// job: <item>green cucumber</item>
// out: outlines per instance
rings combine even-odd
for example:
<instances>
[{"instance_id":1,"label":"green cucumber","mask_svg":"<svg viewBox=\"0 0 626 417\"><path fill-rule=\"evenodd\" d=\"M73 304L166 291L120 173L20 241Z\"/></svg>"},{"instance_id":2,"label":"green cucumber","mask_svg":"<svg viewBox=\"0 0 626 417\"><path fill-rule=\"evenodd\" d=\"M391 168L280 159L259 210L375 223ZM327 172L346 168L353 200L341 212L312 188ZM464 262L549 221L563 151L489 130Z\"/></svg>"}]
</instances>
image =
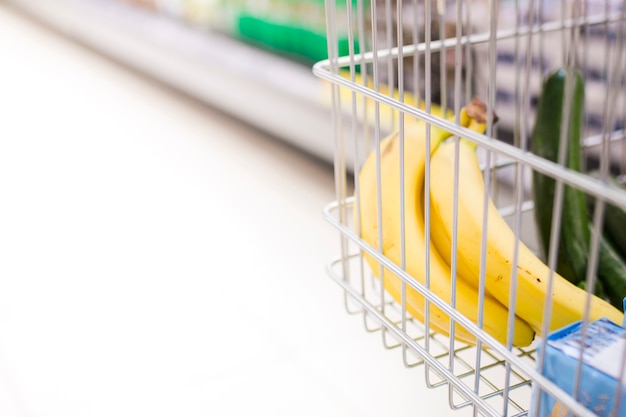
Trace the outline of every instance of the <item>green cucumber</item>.
<instances>
[{"instance_id":1,"label":"green cucumber","mask_svg":"<svg viewBox=\"0 0 626 417\"><path fill-rule=\"evenodd\" d=\"M622 258L626 260L626 210L610 204L605 205L605 212L604 231L619 252L622 256Z\"/></svg>"},{"instance_id":2,"label":"green cucumber","mask_svg":"<svg viewBox=\"0 0 626 417\"><path fill-rule=\"evenodd\" d=\"M605 205L603 229L604 234L621 256L622 260L626 260L626 210L609 203ZM626 187L614 177L609 175L606 180L611 184L622 189L626 190ZM593 207L595 203L595 199L589 195L588 200L588 206L591 214L593 214ZM589 174L597 179L601 178L599 171L591 171Z\"/></svg>"},{"instance_id":3,"label":"green cucumber","mask_svg":"<svg viewBox=\"0 0 626 417\"><path fill-rule=\"evenodd\" d=\"M611 204L606 204L604 214L602 231L603 235L600 238L600 242L598 266L597 274L604 289L604 293L611 304L618 308L623 308L623 300L626 295L626 251L621 247L619 242L624 242L626 223L626 212L618 207ZM588 209L591 217L595 209L595 199L591 196L587 196ZM607 180L617 186L621 186L614 178L610 177ZM600 178L598 171L593 171L589 174L595 178Z\"/></svg>"},{"instance_id":4,"label":"green cucumber","mask_svg":"<svg viewBox=\"0 0 626 417\"><path fill-rule=\"evenodd\" d=\"M560 137L562 112L565 101L566 77L573 76L573 90L571 101L566 161L566 167L578 172L582 172L581 130L584 105L584 84L579 71L561 69L551 74L546 80L538 103L536 121L531 140L531 152L553 162L557 162ZM562 222L559 238L559 249L556 270L560 275L577 285L585 282L590 250L591 222L585 193L578 189L565 185L563 192ZM596 285L596 294L602 296L598 290L602 289L606 298L617 308L622 309L624 297L626 297L626 262L620 256L606 236L600 236L597 270L600 285ZM534 213L538 229L539 240L545 258L549 252L552 215L556 184L555 179L533 171L533 196L535 207ZM616 230L623 230L624 222Z\"/></svg>"},{"instance_id":5,"label":"green cucumber","mask_svg":"<svg viewBox=\"0 0 626 417\"><path fill-rule=\"evenodd\" d=\"M624 308L624 299L626 296L626 264L623 259L608 240L604 236L600 236L600 243L597 274L601 283L606 297L612 305L621 310Z\"/></svg>"},{"instance_id":6,"label":"green cucumber","mask_svg":"<svg viewBox=\"0 0 626 417\"><path fill-rule=\"evenodd\" d=\"M572 69L559 69L548 76L544 83L536 110L536 118L531 140L531 152L550 161L557 162L559 146L562 116L565 98L567 76L573 77L573 89L568 134L566 167L580 172L582 166L581 133L584 104L584 83L580 73ZM558 245L559 249L556 270L560 275L576 285L585 280L589 253L590 229L585 194L579 190L566 185L564 186L562 220ZM535 206L534 215L538 233L540 247L545 260L548 257L556 182L553 178L533 171L533 198Z\"/></svg>"}]
</instances>

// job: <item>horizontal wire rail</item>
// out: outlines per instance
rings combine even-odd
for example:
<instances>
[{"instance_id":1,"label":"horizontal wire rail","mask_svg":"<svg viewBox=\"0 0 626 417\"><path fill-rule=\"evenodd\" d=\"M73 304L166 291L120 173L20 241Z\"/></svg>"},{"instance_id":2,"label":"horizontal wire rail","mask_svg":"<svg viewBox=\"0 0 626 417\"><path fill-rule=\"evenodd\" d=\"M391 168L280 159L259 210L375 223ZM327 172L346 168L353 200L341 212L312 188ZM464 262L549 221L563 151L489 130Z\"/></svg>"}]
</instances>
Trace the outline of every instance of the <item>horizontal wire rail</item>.
<instances>
[{"instance_id":1,"label":"horizontal wire rail","mask_svg":"<svg viewBox=\"0 0 626 417\"><path fill-rule=\"evenodd\" d=\"M513 159L517 162L538 172L549 176L567 185L573 186L606 202L626 207L626 192L616 186L565 167L510 144L471 130L446 120L413 106L400 102L393 98L341 76L330 72L315 64L313 71L316 75L333 83L349 88L353 91L375 100L380 103L391 107L403 113L424 121L429 124L446 130L454 135L468 139L477 144L482 148Z\"/></svg>"},{"instance_id":2,"label":"horizontal wire rail","mask_svg":"<svg viewBox=\"0 0 626 417\"><path fill-rule=\"evenodd\" d=\"M380 60L398 57L400 48L402 56L407 57L417 54L424 54L428 49L431 53L454 48L458 45L465 46L469 44L474 45L484 44L493 41L491 33L480 33L467 35L439 40L432 40L428 47L424 42L416 45L406 45L361 53L356 53L350 56L342 56L332 61L338 67L347 67L352 64L359 65L373 62L375 58ZM590 26L613 23L624 22L623 12L613 12L607 14L603 13L598 15L584 18L548 22L538 25L522 27L518 30L501 30L496 32L495 41L506 40L518 37L562 31L582 26ZM331 67L331 60L327 59L316 63L313 67L328 71Z\"/></svg>"}]
</instances>

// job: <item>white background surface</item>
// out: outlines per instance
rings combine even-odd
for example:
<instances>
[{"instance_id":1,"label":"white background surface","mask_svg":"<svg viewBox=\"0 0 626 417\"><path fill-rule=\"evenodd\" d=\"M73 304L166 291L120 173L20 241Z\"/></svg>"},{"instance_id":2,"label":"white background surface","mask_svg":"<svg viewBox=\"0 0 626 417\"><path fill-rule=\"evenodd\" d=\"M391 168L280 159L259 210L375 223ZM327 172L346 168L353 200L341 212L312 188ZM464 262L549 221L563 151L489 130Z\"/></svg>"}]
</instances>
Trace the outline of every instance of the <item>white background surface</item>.
<instances>
[{"instance_id":1,"label":"white background surface","mask_svg":"<svg viewBox=\"0 0 626 417\"><path fill-rule=\"evenodd\" d=\"M333 198L332 169L262 134L145 79L18 16L0 3L0 302L0 417L172 416L416 416L467 415L448 410L445 389L425 390L422 369L404 370L399 350L384 351L378 335L365 332L360 319L344 313L341 290L326 277L323 264L337 253L337 235L322 219L321 208Z\"/></svg>"}]
</instances>

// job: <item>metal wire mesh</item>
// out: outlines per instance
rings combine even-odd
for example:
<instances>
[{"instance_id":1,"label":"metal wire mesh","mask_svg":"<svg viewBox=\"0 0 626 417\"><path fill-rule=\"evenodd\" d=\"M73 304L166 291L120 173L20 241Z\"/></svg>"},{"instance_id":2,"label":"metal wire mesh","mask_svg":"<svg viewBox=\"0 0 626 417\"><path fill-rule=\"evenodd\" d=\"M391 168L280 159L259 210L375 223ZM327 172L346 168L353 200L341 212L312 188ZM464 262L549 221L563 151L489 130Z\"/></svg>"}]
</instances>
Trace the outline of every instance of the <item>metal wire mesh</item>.
<instances>
[{"instance_id":1,"label":"metal wire mesh","mask_svg":"<svg viewBox=\"0 0 626 417\"><path fill-rule=\"evenodd\" d=\"M543 358L534 345L521 349L497 342L457 309L431 292L427 272L425 283L421 283L384 255L380 247L371 246L359 236L355 206L360 187L358 173L368 155L395 129L403 137L409 118L425 122L427 137L431 129L442 128L476 143L486 184L486 194L475 198L492 199L523 243L536 252L538 245L532 222L531 175L536 171L557 180L553 224L558 234L563 206L563 186L575 187L593 198L599 208L594 214L587 284L594 288L603 208L609 203L626 209L626 193L589 175L564 169L564 156L553 163L529 152L529 144L541 82L548 71L561 65L580 67L586 86L583 147L586 169L599 168L601 178L626 174L626 151L624 129L626 114L624 34L626 15L626 1L565 0L552 2L536 0L374 1L356 0L348 3L327 1L327 31L329 42L329 59L314 65L314 73L330 83L333 102L332 121L335 133L335 160L336 200L325 208L326 220L339 231L342 253L328 264L328 273L344 291L347 312L362 316L366 331L380 334L385 348L399 348L406 367L422 366L428 387L436 388L448 387L450 408L472 407L475 414L494 416L537 415L538 405L533 388L548 393L576 415L589 416L597 415L539 373ZM415 288L424 297L477 337L476 347L435 333L426 319L422 324L407 313L405 302L407 287ZM487 105L488 121L485 133L472 132L460 126L458 113L473 96L481 96ZM402 279L402 304L393 300L368 268L362 254L367 254ZM348 34L348 54L340 57L335 40L338 33ZM558 248L545 261L554 272ZM426 161L425 195L429 193L430 171ZM429 237L429 204L425 202L426 233ZM440 117L450 111L456 118ZM484 236L481 250L485 255L486 241ZM499 123L492 122L497 111Z\"/></svg>"}]
</instances>

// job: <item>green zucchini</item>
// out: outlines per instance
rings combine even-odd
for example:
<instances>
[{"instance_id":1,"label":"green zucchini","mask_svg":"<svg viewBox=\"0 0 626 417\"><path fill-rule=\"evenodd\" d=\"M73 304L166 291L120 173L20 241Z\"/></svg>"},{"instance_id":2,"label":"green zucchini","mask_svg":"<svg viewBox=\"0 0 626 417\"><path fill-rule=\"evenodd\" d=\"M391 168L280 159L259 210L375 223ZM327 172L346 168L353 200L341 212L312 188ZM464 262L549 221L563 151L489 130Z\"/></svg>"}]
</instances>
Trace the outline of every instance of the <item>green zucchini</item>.
<instances>
[{"instance_id":1,"label":"green zucchini","mask_svg":"<svg viewBox=\"0 0 626 417\"><path fill-rule=\"evenodd\" d=\"M531 152L550 161L557 162L560 137L562 115L564 106L567 78L572 76L573 88L568 134L566 167L580 172L582 166L581 133L584 104L584 84L581 74L573 69L559 69L548 76L543 85L536 111L536 118L531 140ZM562 276L576 285L585 280L589 253L590 229L585 194L579 190L566 185L564 189L563 200L562 220L558 246L559 247L556 271ZM553 178L533 171L533 198L535 206L534 215L538 233L540 247L545 260L548 257L556 182Z\"/></svg>"}]
</instances>

